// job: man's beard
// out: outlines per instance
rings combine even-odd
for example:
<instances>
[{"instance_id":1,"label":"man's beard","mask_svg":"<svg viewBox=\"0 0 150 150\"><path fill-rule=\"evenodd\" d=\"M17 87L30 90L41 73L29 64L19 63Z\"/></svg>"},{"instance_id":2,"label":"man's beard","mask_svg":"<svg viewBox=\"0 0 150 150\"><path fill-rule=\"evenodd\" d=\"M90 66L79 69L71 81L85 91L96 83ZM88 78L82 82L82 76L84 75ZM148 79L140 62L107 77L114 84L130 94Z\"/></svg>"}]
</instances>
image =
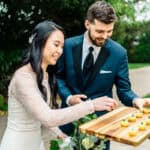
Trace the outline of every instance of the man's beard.
<instances>
[{"instance_id":1,"label":"man's beard","mask_svg":"<svg viewBox=\"0 0 150 150\"><path fill-rule=\"evenodd\" d=\"M105 44L107 40L105 40L101 38L103 41L95 41L97 40L92 38L90 30L88 32L89 39L91 40L92 44L96 46L101 47L104 45L105 45Z\"/></svg>"}]
</instances>

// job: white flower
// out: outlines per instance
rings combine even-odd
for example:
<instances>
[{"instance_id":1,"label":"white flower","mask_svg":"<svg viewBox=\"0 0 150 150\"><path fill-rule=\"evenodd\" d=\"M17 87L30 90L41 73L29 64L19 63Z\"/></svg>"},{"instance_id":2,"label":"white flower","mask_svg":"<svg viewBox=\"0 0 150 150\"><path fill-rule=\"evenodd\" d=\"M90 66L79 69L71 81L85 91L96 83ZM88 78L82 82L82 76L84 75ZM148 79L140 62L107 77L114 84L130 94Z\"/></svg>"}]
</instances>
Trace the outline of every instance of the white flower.
<instances>
[{"instance_id":1,"label":"white flower","mask_svg":"<svg viewBox=\"0 0 150 150\"><path fill-rule=\"evenodd\" d=\"M36 35L36 33L32 34L29 38L28 42L30 43L28 44L31 44L33 40Z\"/></svg>"},{"instance_id":2,"label":"white flower","mask_svg":"<svg viewBox=\"0 0 150 150\"><path fill-rule=\"evenodd\" d=\"M73 150L72 146L71 145L71 137L66 137L68 138L65 138L63 143L60 145L60 149L63 150L67 147L70 149L68 150Z\"/></svg>"}]
</instances>

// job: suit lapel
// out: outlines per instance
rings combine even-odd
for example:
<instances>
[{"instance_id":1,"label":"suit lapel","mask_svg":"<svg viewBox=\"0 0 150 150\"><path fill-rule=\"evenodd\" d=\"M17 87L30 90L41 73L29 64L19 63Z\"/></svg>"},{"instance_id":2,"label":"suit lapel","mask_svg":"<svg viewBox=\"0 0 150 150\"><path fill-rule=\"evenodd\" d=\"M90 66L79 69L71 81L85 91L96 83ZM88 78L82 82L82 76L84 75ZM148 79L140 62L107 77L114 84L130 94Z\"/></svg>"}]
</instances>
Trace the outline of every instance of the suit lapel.
<instances>
[{"instance_id":1,"label":"suit lapel","mask_svg":"<svg viewBox=\"0 0 150 150\"><path fill-rule=\"evenodd\" d=\"M82 58L82 49L83 39L81 42L72 49L73 61L76 74L76 78L77 82L79 88L82 89L82 85L83 81L82 76L81 64Z\"/></svg>"},{"instance_id":2,"label":"suit lapel","mask_svg":"<svg viewBox=\"0 0 150 150\"><path fill-rule=\"evenodd\" d=\"M101 50L101 52L99 54L94 66L92 72L91 76L90 76L85 85L85 88L89 86L87 85L90 85L92 81L93 81L95 77L99 72L100 68L102 67L106 60L109 55L109 53L105 47L104 46Z\"/></svg>"}]
</instances>

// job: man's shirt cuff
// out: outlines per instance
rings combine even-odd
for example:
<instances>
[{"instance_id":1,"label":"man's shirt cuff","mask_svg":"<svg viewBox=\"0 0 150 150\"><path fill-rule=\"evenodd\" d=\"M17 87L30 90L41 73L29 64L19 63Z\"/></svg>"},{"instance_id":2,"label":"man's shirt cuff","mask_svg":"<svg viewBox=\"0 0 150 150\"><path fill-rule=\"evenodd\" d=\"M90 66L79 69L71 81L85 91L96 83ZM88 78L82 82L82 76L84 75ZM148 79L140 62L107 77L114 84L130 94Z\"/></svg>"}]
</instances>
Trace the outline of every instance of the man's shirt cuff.
<instances>
[{"instance_id":1,"label":"man's shirt cuff","mask_svg":"<svg viewBox=\"0 0 150 150\"><path fill-rule=\"evenodd\" d=\"M72 95L69 95L66 100L66 103L69 107L70 105L70 103L69 102L72 97Z\"/></svg>"}]
</instances>

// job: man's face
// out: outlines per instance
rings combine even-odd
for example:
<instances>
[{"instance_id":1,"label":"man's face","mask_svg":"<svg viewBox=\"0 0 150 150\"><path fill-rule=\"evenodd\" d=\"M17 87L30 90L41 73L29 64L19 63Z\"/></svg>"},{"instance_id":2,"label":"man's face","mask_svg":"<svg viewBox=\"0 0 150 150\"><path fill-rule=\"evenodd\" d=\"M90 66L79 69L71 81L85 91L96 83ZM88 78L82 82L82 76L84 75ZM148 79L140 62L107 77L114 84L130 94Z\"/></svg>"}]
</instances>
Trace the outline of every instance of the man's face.
<instances>
[{"instance_id":1,"label":"man's face","mask_svg":"<svg viewBox=\"0 0 150 150\"><path fill-rule=\"evenodd\" d=\"M109 24L106 24L102 22L95 19L93 23L92 23L87 20L85 22L85 26L88 32L88 35L89 39L94 45L99 46L103 46L109 37L110 38L112 35L114 26L114 22Z\"/></svg>"}]
</instances>

